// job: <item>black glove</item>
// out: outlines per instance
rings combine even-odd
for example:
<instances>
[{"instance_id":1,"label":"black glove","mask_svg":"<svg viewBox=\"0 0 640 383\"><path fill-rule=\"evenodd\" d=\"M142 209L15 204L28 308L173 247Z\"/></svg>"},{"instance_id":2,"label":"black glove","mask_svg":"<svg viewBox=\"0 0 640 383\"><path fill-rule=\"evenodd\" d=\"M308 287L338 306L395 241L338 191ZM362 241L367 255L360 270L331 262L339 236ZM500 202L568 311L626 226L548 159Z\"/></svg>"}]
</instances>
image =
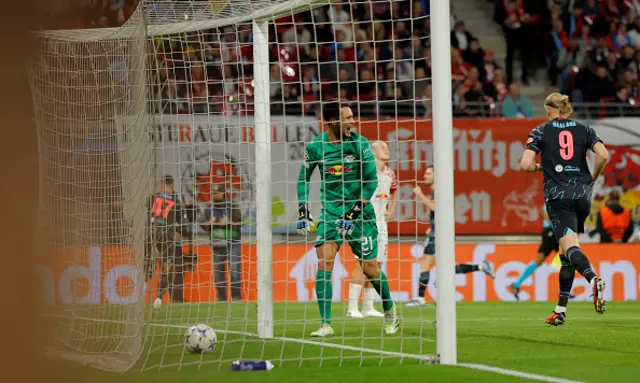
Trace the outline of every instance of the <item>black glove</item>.
<instances>
[{"instance_id":1,"label":"black glove","mask_svg":"<svg viewBox=\"0 0 640 383\"><path fill-rule=\"evenodd\" d=\"M348 212L344 214L343 218L337 221L337 230L340 235L347 235L351 234L355 226L355 222L359 217L362 213L363 205L362 201L357 201L351 208Z\"/></svg>"},{"instance_id":2,"label":"black glove","mask_svg":"<svg viewBox=\"0 0 640 383\"><path fill-rule=\"evenodd\" d=\"M314 221L310 214L307 203L303 203L299 205L298 214L297 228L298 234L302 235L310 232L310 223Z\"/></svg>"}]
</instances>

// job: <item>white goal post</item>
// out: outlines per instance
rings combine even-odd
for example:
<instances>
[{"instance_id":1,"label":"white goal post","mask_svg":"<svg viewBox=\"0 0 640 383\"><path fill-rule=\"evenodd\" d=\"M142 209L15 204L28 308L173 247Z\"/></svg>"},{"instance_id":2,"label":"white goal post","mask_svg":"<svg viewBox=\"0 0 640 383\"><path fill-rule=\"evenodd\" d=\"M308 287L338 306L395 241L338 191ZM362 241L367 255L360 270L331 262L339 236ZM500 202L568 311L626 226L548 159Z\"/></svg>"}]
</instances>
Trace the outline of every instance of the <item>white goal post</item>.
<instances>
[{"instance_id":1,"label":"white goal post","mask_svg":"<svg viewBox=\"0 0 640 383\"><path fill-rule=\"evenodd\" d=\"M449 1L431 0L430 15L418 7L426 1L404 1L410 9L400 9L393 0L142 0L129 20L121 27L39 32L40 53L29 69L38 129L40 172L39 220L50 236L53 254L43 267L46 299L60 332L55 335L54 354L104 370L144 370L205 364L223 368L235 359L269 360L279 367L298 367L312 363L331 366L419 362L456 364L455 259ZM303 163L305 146L326 129L320 118L323 103L334 97L348 98L357 119L356 130L370 141L385 140L390 148L389 166L399 179L397 208L389 225L389 261L383 266L401 318L401 329L395 337L383 334L381 320L345 318L350 275L357 265L347 243L340 249L332 275L334 338L318 339L308 337L320 324L314 284L318 263L313 245L316 234L296 235L298 172ZM405 301L416 297L425 229L430 215L412 193L430 161L436 165L438 269L426 292L439 305L426 308L402 308ZM168 291L161 290L165 255L150 232L150 196L168 183L173 184L186 229L175 241L182 254L173 258ZM186 354L181 341L185 328L200 323L211 325L219 336L213 353L196 357ZM314 217L320 216L319 174L311 177L309 201ZM350 171L351 165L345 162L326 173L336 176ZM429 20L432 36L421 34ZM229 222L222 229L217 213ZM429 70L419 63L432 58ZM218 198L228 204L218 209Z\"/></svg>"}]
</instances>

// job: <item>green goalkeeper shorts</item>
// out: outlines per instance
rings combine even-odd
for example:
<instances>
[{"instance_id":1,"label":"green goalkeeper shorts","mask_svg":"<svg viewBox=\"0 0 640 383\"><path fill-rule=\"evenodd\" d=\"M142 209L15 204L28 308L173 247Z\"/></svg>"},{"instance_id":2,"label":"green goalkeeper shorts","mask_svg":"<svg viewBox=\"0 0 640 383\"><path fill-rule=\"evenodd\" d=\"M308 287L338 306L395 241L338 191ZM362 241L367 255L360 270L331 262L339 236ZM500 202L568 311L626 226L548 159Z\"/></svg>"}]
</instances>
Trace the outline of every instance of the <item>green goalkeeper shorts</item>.
<instances>
[{"instance_id":1,"label":"green goalkeeper shorts","mask_svg":"<svg viewBox=\"0 0 640 383\"><path fill-rule=\"evenodd\" d=\"M336 242L340 247L345 240L355 255L359 258L366 260L377 259L378 251L378 231L375 216L367 218L368 214L364 214L356 223L351 234L343 236L338 234L337 225L338 218L333 219L327 216L324 217L325 219L319 222L317 228L317 235L315 243L315 247L319 247L326 242Z\"/></svg>"}]
</instances>

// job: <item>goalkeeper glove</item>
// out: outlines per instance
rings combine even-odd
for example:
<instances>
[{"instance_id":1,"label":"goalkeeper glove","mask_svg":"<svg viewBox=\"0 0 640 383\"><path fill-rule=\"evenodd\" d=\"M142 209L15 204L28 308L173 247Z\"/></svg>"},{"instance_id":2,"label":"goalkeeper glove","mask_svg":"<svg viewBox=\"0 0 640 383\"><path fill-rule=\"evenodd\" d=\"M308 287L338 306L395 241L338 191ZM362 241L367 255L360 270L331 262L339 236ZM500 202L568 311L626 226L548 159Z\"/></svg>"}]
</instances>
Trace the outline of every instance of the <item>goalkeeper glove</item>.
<instances>
[{"instance_id":1,"label":"goalkeeper glove","mask_svg":"<svg viewBox=\"0 0 640 383\"><path fill-rule=\"evenodd\" d=\"M297 229L298 234L302 235L310 232L310 223L314 222L310 214L307 203L303 203L299 205L298 216Z\"/></svg>"},{"instance_id":2,"label":"goalkeeper glove","mask_svg":"<svg viewBox=\"0 0 640 383\"><path fill-rule=\"evenodd\" d=\"M350 235L353 231L355 226L355 222L359 217L361 215L363 206L362 201L357 201L351 208L348 212L344 214L343 218L337 221L337 230L340 235Z\"/></svg>"}]
</instances>

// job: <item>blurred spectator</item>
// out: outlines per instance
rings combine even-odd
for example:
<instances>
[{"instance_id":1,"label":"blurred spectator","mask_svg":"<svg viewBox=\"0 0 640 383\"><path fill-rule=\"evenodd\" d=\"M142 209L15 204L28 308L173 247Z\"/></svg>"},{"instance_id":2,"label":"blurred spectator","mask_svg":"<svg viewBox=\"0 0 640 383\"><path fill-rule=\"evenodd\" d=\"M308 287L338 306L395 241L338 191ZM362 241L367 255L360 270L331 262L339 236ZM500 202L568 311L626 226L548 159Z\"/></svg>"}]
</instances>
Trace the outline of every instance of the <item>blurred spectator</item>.
<instances>
[{"instance_id":1,"label":"blurred spectator","mask_svg":"<svg viewBox=\"0 0 640 383\"><path fill-rule=\"evenodd\" d=\"M432 118L432 86L431 84L427 82L424 86L423 93L423 99L422 97L424 108L425 106L425 113L424 117L427 118Z\"/></svg>"},{"instance_id":2,"label":"blurred spectator","mask_svg":"<svg viewBox=\"0 0 640 383\"><path fill-rule=\"evenodd\" d=\"M302 85L302 95L308 99L310 98L314 100L318 98L319 96L320 87L319 80L316 73L316 69L314 65L306 65L303 69L303 75L301 83Z\"/></svg>"},{"instance_id":3,"label":"blurred spectator","mask_svg":"<svg viewBox=\"0 0 640 383\"><path fill-rule=\"evenodd\" d=\"M548 65L549 77L551 81L552 85L556 85L558 76L562 71L559 66L559 60L561 52L565 51L569 45L569 38L564 28L563 22L559 19L555 19L553 22L553 27L550 35Z\"/></svg>"},{"instance_id":4,"label":"blurred spectator","mask_svg":"<svg viewBox=\"0 0 640 383\"><path fill-rule=\"evenodd\" d=\"M579 1L574 1L572 0L565 3L574 2L571 8L571 12L566 12L566 16L564 19L564 28L569 36L578 36L582 33L582 29L584 25L590 25L585 20L582 7Z\"/></svg>"},{"instance_id":5,"label":"blurred spectator","mask_svg":"<svg viewBox=\"0 0 640 383\"><path fill-rule=\"evenodd\" d=\"M609 55L610 52L606 37L605 36L601 36L597 38L595 46L589 54L589 58L591 63L597 65L604 63Z\"/></svg>"},{"instance_id":6,"label":"blurred spectator","mask_svg":"<svg viewBox=\"0 0 640 383\"><path fill-rule=\"evenodd\" d=\"M454 29L456 24L459 19L456 13L455 12L454 1L452 0L450 0L450 27L452 31ZM427 2L426 2L427 4L429 3Z\"/></svg>"},{"instance_id":7,"label":"blurred spectator","mask_svg":"<svg viewBox=\"0 0 640 383\"><path fill-rule=\"evenodd\" d=\"M281 98L282 94L282 75L280 67L278 64L271 64L270 81L270 95L271 99L277 99Z\"/></svg>"},{"instance_id":8,"label":"blurred spectator","mask_svg":"<svg viewBox=\"0 0 640 383\"><path fill-rule=\"evenodd\" d=\"M591 25L587 23L583 23L579 34L578 35L578 39L580 48L584 53L591 49L595 46L595 40L592 36L591 31Z\"/></svg>"},{"instance_id":9,"label":"blurred spectator","mask_svg":"<svg viewBox=\"0 0 640 383\"><path fill-rule=\"evenodd\" d=\"M630 68L635 59L635 51L633 47L629 45L628 45L626 46L625 46L622 52L619 56L618 59L618 63L621 70L626 70Z\"/></svg>"},{"instance_id":10,"label":"blurred spectator","mask_svg":"<svg viewBox=\"0 0 640 383\"><path fill-rule=\"evenodd\" d=\"M624 87L627 89L630 98L634 98L635 99L640 97L640 91L638 78L630 68L628 68L623 71L619 86Z\"/></svg>"},{"instance_id":11,"label":"blurred spectator","mask_svg":"<svg viewBox=\"0 0 640 383\"><path fill-rule=\"evenodd\" d=\"M635 47L636 47L640 46L640 16L636 17L636 18L632 28L629 32L629 36L631 39L631 44Z\"/></svg>"},{"instance_id":12,"label":"blurred spectator","mask_svg":"<svg viewBox=\"0 0 640 383\"><path fill-rule=\"evenodd\" d=\"M520 87L518 83L514 82L509 85L509 93L503 103L503 113L504 117L515 118L533 117L533 107L530 101L527 97L520 94Z\"/></svg>"},{"instance_id":13,"label":"blurred spectator","mask_svg":"<svg viewBox=\"0 0 640 383\"><path fill-rule=\"evenodd\" d=\"M508 89L504 77L503 69L497 68L494 73L491 81L486 82L483 88L485 94L493 100L499 102L503 102L508 94Z\"/></svg>"},{"instance_id":14,"label":"blurred spectator","mask_svg":"<svg viewBox=\"0 0 640 383\"><path fill-rule=\"evenodd\" d=\"M580 45L578 37L571 37L566 48L560 50L558 56L555 66L558 72L564 77L571 73L575 68L579 68L583 66L585 62L585 52ZM556 73L550 73L550 76L557 75ZM553 84L553 76L551 79Z\"/></svg>"},{"instance_id":15,"label":"blurred spectator","mask_svg":"<svg viewBox=\"0 0 640 383\"><path fill-rule=\"evenodd\" d=\"M629 68L633 71L635 76L640 79L640 50L636 50L634 54L634 60L629 64Z\"/></svg>"},{"instance_id":16,"label":"blurred spectator","mask_svg":"<svg viewBox=\"0 0 640 383\"><path fill-rule=\"evenodd\" d=\"M470 117L482 115L483 109L487 106L486 101L487 97L484 93L482 84L479 80L479 72L477 68L473 67L470 68L468 77L464 83L458 86L454 98L454 104L457 110L453 113L462 116L468 116Z\"/></svg>"},{"instance_id":17,"label":"blurred spectator","mask_svg":"<svg viewBox=\"0 0 640 383\"><path fill-rule=\"evenodd\" d=\"M584 95L585 100L589 102L599 102L603 99L614 98L616 93L615 88L615 84L609 76L607 68L605 65L599 65L596 70L593 76L591 76L586 85Z\"/></svg>"},{"instance_id":18,"label":"blurred spectator","mask_svg":"<svg viewBox=\"0 0 640 383\"><path fill-rule=\"evenodd\" d=\"M463 51L467 49L469 46L473 37L470 32L467 31L465 25L464 21L458 20L455 25L454 29L451 32L451 46L459 49Z\"/></svg>"},{"instance_id":19,"label":"blurred spectator","mask_svg":"<svg viewBox=\"0 0 640 383\"><path fill-rule=\"evenodd\" d=\"M360 78L358 84L358 96L360 100L374 100L376 95L376 85L371 70L365 69L360 72Z\"/></svg>"},{"instance_id":20,"label":"blurred spectator","mask_svg":"<svg viewBox=\"0 0 640 383\"><path fill-rule=\"evenodd\" d=\"M496 70L500 68L496 62L495 63L494 52L490 50L485 50L483 56L483 62L480 68L481 72L481 78L485 81L493 81L494 74Z\"/></svg>"},{"instance_id":21,"label":"blurred spectator","mask_svg":"<svg viewBox=\"0 0 640 383\"><path fill-rule=\"evenodd\" d=\"M416 93L415 98L419 99L424 96L423 92L424 92L426 88L425 87L429 82L426 75L425 69L422 67L416 67L415 72L415 85Z\"/></svg>"},{"instance_id":22,"label":"blurred spectator","mask_svg":"<svg viewBox=\"0 0 640 383\"><path fill-rule=\"evenodd\" d=\"M623 23L619 25L617 32L613 35L613 44L616 50L617 51L621 51L625 46L633 44L632 41L628 33L626 24Z\"/></svg>"},{"instance_id":23,"label":"blurred spectator","mask_svg":"<svg viewBox=\"0 0 640 383\"><path fill-rule=\"evenodd\" d=\"M309 49L309 45L312 41L312 37L310 32L300 20L298 20L299 23L289 29L283 34L282 38L282 42L286 43L291 45L291 49L298 49L303 50L305 54L308 54Z\"/></svg>"},{"instance_id":24,"label":"blurred spectator","mask_svg":"<svg viewBox=\"0 0 640 383\"><path fill-rule=\"evenodd\" d=\"M620 192L616 190L612 190L609 195L608 200L600 209L597 216L597 223L595 232L600 234L600 243L624 243L628 242L634 231L634 223L631 217L631 212L620 204Z\"/></svg>"},{"instance_id":25,"label":"blurred spectator","mask_svg":"<svg viewBox=\"0 0 640 383\"><path fill-rule=\"evenodd\" d=\"M519 51L520 55L522 72L521 79L523 84L528 85L529 55L529 46L531 39L531 33L529 24L532 20L530 15L525 11L523 0L497 0L494 19L502 28L507 47L506 68L507 83L513 82L513 62L516 51Z\"/></svg>"},{"instance_id":26,"label":"blurred spectator","mask_svg":"<svg viewBox=\"0 0 640 383\"><path fill-rule=\"evenodd\" d=\"M619 86L616 91L616 95L613 100L613 103L618 104L629 103L629 91L626 87L620 86ZM618 116L616 115L612 115L612 117Z\"/></svg>"},{"instance_id":27,"label":"blurred spectator","mask_svg":"<svg viewBox=\"0 0 640 383\"><path fill-rule=\"evenodd\" d=\"M226 301L230 298L235 301L242 301L241 286L242 281L241 268L241 235L242 215L237 202L228 197L223 185L212 185L212 203L205 211L211 230L211 244L213 257L214 275L218 301ZM227 296L227 270L228 270L231 292L231 297Z\"/></svg>"},{"instance_id":28,"label":"blurred spectator","mask_svg":"<svg viewBox=\"0 0 640 383\"><path fill-rule=\"evenodd\" d=\"M585 6L583 11L584 15L591 18L591 19L595 18L599 15L600 11L600 7L599 0L585 0Z\"/></svg>"},{"instance_id":29,"label":"blurred spectator","mask_svg":"<svg viewBox=\"0 0 640 383\"><path fill-rule=\"evenodd\" d=\"M484 60L484 52L481 47L479 41L475 38L471 38L468 48L464 51L462 57L464 61L473 66L479 69L482 67Z\"/></svg>"},{"instance_id":30,"label":"blurred spectator","mask_svg":"<svg viewBox=\"0 0 640 383\"><path fill-rule=\"evenodd\" d=\"M618 61L618 57L616 53L612 52L611 51L607 57L606 66L609 73L611 79L615 82L617 79L620 67Z\"/></svg>"},{"instance_id":31,"label":"blurred spectator","mask_svg":"<svg viewBox=\"0 0 640 383\"><path fill-rule=\"evenodd\" d=\"M458 49L454 48L451 48L451 54L452 76L452 81L464 81L466 77L471 66L463 60Z\"/></svg>"}]
</instances>

